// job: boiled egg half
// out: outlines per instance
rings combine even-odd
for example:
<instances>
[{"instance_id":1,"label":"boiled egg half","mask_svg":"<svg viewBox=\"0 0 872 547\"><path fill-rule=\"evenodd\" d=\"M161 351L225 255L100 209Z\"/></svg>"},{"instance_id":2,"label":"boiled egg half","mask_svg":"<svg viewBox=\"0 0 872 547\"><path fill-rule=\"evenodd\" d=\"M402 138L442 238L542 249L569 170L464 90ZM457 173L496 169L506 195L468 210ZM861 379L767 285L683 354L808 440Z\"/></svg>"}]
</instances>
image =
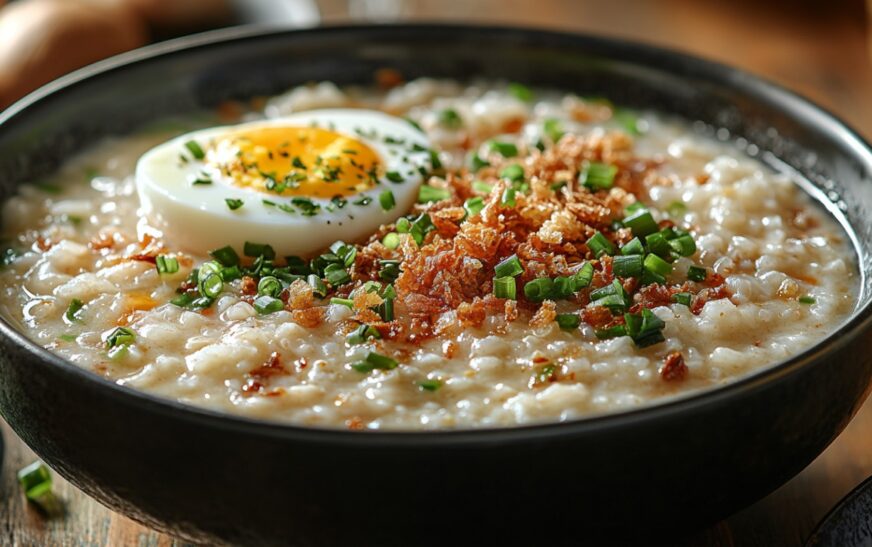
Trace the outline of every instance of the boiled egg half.
<instances>
[{"instance_id":1,"label":"boiled egg half","mask_svg":"<svg viewBox=\"0 0 872 547\"><path fill-rule=\"evenodd\" d=\"M303 112L286 117L206 129L188 133L151 149L139 159L136 169L136 183L143 210L151 226L160 230L171 245L197 254L228 245L240 249L246 241L271 245L279 255L306 255L327 247L337 240L352 242L366 238L384 224L391 223L409 210L427 173L433 168L429 143L425 135L406 121L377 111L353 109L330 109Z\"/></svg>"}]
</instances>

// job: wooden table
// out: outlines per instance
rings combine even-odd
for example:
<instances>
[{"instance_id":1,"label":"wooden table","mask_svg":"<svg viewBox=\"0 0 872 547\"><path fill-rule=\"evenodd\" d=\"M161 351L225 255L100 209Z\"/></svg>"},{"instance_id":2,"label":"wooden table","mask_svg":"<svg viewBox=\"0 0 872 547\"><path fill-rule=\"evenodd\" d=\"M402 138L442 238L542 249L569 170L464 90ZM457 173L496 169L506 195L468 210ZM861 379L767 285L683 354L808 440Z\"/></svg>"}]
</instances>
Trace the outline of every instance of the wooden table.
<instances>
[{"instance_id":1,"label":"wooden table","mask_svg":"<svg viewBox=\"0 0 872 547\"><path fill-rule=\"evenodd\" d=\"M504 23L587 31L636 39L680 49L739 66L764 75L809 96L841 115L868 136L872 135L872 77L867 38L867 22L862 2L753 2L741 0L718 4L678 0L643 2L537 0L529 3L518 0L409 0L398 15L403 18L435 18ZM872 472L872 402L871 398L840 437L809 467L773 494L709 529L674 540L676 545L800 545L816 524L837 501ZM56 489L68 508L65 518L46 520L24 502L13 473L35 457L3 423L1 426L8 446L0 481L0 545L182 545L177 540L152 531L110 511L59 478ZM343 19L348 8L348 0L322 0L320 4L328 20Z\"/></svg>"}]
</instances>

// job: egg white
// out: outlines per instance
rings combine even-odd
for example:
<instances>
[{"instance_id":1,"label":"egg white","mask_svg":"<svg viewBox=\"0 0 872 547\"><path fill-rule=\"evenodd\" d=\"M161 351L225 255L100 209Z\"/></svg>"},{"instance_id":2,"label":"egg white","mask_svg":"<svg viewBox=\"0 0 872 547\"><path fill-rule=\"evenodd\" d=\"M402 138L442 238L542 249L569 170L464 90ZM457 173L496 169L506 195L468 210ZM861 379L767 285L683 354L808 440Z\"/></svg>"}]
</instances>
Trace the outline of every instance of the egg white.
<instances>
[{"instance_id":1,"label":"egg white","mask_svg":"<svg viewBox=\"0 0 872 547\"><path fill-rule=\"evenodd\" d=\"M377 111L353 109L328 109L303 112L280 118L205 129L179 136L148 151L137 162L135 179L143 213L151 227L160 230L171 247L199 254L228 245L240 250L246 241L271 245L279 255L307 255L325 248L339 239L348 242L359 241L407 212L415 201L423 178L418 168L430 169L429 142L425 135L405 121ZM383 173L394 171L403 174L403 182L392 182L383 176L375 187L345 197L349 202L342 208L327 209L330 199L308 197L322 208L314 217L288 213L263 201L288 203L290 198L235 185L216 170L208 172L213 184L195 186L191 183L204 169L205 162L191 158L184 144L192 139L205 149L208 142L234 131L274 126L307 127L313 124L351 137L369 146L380 158ZM396 205L386 212L380 204L379 195L386 190L392 191ZM231 211L226 202L227 198L244 200L244 207ZM357 205L353 202L365 197L371 200L368 205ZM181 156L188 158L186 162L179 161Z\"/></svg>"}]
</instances>

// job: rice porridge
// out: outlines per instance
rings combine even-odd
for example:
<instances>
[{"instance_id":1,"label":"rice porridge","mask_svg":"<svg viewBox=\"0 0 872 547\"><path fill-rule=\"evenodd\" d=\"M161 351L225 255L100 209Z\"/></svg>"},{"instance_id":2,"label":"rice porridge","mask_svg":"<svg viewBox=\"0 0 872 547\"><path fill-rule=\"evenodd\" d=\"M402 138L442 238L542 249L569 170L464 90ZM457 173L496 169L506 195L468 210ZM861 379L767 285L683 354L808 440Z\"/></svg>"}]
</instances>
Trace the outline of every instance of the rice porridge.
<instances>
[{"instance_id":1,"label":"rice porridge","mask_svg":"<svg viewBox=\"0 0 872 547\"><path fill-rule=\"evenodd\" d=\"M791 180L727 144L702 136L688 124L649 112L630 112L607 101L504 83L473 83L423 79L370 89L311 84L253 104L224 104L217 112L169 122L105 141L67 162L53 178L25 184L3 207L4 264L0 270L0 312L30 338L73 363L119 384L190 404L246 416L312 426L357 429L436 429L493 427L559 421L633 408L726 383L800 353L839 326L855 306L858 277L853 251L842 229Z\"/></svg>"}]
</instances>

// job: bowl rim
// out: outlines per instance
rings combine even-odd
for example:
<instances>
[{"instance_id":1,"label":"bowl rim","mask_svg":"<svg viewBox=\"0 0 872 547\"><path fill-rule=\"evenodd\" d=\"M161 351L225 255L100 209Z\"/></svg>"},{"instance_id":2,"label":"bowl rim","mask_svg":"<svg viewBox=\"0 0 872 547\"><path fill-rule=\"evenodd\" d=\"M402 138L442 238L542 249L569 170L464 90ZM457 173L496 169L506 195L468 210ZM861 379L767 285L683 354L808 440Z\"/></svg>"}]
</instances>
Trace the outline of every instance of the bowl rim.
<instances>
[{"instance_id":1,"label":"bowl rim","mask_svg":"<svg viewBox=\"0 0 872 547\"><path fill-rule=\"evenodd\" d=\"M252 436L338 445L400 445L408 447L460 446L541 440L561 436L587 435L681 416L696 409L724 404L730 399L762 390L791 376L846 344L861 331L872 327L872 303L872 299L856 307L848 319L822 340L797 355L720 386L711 386L690 394L653 402L635 408L561 421L497 427L433 430L375 430L353 431L336 427L310 426L253 418L192 405L117 384L80 367L34 342L0 315L0 335L35 358L53 367L66 381L81 382L91 387L106 390L107 396L119 398L143 411L158 413L197 426L213 427ZM394 24L341 24L301 28L278 27L269 25L243 25L204 32L149 45L102 60L74 71L42 86L0 112L0 128L35 105L78 84L146 61L237 42L310 34L349 33L405 33L418 31L512 33L531 39L569 40L609 55L629 55L635 58L655 56L680 65L685 71L717 85L727 86L752 96L779 103L782 111L806 120L820 130L831 133L851 149L857 159L872 172L872 147L857 131L831 112L797 93L748 71L679 51L636 41L568 31L515 26L428 22ZM855 245L859 261L863 260L863 250Z\"/></svg>"}]
</instances>

